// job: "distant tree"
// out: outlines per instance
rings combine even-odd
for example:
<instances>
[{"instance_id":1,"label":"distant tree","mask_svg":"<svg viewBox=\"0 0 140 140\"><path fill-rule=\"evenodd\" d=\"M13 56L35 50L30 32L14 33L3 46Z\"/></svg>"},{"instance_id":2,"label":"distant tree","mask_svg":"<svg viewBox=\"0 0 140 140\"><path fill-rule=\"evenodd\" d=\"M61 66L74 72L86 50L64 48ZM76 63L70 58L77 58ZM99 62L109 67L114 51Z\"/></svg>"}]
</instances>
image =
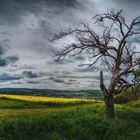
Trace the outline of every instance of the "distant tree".
<instances>
[{"instance_id":1,"label":"distant tree","mask_svg":"<svg viewBox=\"0 0 140 140\"><path fill-rule=\"evenodd\" d=\"M101 70L100 75L100 87L103 93L106 107L106 113L107 117L115 118L116 114L114 108L114 94L123 90L133 85L132 81L126 80L126 76L133 73L135 68L138 66L138 54L139 52L135 50L132 43L134 38L135 37L140 34L139 26L137 25L140 25L140 16L135 18L130 22L126 21L126 19L122 14L122 10L118 11L112 10L108 10L107 12L103 14L99 14L93 17L93 26L91 27L87 24L82 24L82 27L74 29L70 28L64 31L59 32L59 33L54 35L54 38L51 40L54 41L65 37L71 35L75 38L75 42L68 45L64 48L60 50L55 51L55 55L56 55L58 61L63 60L67 55L72 53L73 56L79 55L84 52L86 53L89 59L89 63L87 64L81 64L91 66L101 59L102 59L104 63L108 68L110 72L111 78L110 82L108 87L105 86L103 77L103 73Z\"/></svg>"}]
</instances>

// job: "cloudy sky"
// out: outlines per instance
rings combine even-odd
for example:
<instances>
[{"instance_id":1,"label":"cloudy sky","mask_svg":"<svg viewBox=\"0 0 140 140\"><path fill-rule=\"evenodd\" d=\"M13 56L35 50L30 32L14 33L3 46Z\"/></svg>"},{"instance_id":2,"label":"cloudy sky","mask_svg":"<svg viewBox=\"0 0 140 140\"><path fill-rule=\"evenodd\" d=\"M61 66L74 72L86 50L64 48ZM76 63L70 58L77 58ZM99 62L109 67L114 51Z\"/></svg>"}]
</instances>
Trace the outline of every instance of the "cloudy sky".
<instances>
[{"instance_id":1,"label":"cloudy sky","mask_svg":"<svg viewBox=\"0 0 140 140\"><path fill-rule=\"evenodd\" d=\"M113 8L117 10L123 9L126 16L130 19L133 17L140 15L140 0L75 0L0 0L0 71L1 69L0 78L0 88L8 87L31 88L38 88L61 89L98 89L99 78L98 74L100 69L103 69L100 65L93 67L89 68L85 67L78 67L78 65L87 60L82 56L73 57L62 62L56 63L54 60L52 51L51 51L53 47L63 47L66 43L63 41L50 43L48 40L52 38L53 34L58 32L65 28L72 27L78 27L81 22L85 22L86 23L90 22L93 16L98 13L102 13L109 9ZM111 78L107 74L106 75L107 78ZM71 40L67 39L68 43Z\"/></svg>"}]
</instances>

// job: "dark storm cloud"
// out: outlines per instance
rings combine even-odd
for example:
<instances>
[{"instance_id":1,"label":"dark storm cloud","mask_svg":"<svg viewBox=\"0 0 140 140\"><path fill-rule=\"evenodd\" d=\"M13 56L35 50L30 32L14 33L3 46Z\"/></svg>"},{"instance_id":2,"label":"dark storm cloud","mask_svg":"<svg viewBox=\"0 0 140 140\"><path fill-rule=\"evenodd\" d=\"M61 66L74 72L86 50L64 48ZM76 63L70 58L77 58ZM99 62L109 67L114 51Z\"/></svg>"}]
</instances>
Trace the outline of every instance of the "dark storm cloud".
<instances>
[{"instance_id":1,"label":"dark storm cloud","mask_svg":"<svg viewBox=\"0 0 140 140\"><path fill-rule=\"evenodd\" d=\"M56 5L60 5L70 7L74 7L80 3L76 0L58 0L60 1L56 0L48 0L49 3L54 5L58 4Z\"/></svg>"},{"instance_id":2,"label":"dark storm cloud","mask_svg":"<svg viewBox=\"0 0 140 140\"><path fill-rule=\"evenodd\" d=\"M22 77L18 75L11 75L7 73L4 73L0 75L0 81L4 81L2 82L7 81L19 80L23 78Z\"/></svg>"},{"instance_id":3,"label":"dark storm cloud","mask_svg":"<svg viewBox=\"0 0 140 140\"><path fill-rule=\"evenodd\" d=\"M7 23L7 24L16 23L20 22L22 20L22 16L23 16L30 12L31 13L35 14L41 11L41 8L44 7L48 8L51 7L61 7L62 10L62 7L74 7L79 4L77 1L78 0L0 0L0 24Z\"/></svg>"},{"instance_id":4,"label":"dark storm cloud","mask_svg":"<svg viewBox=\"0 0 140 140\"><path fill-rule=\"evenodd\" d=\"M7 24L12 23L14 23L20 21L21 19L20 15L24 14L23 13L22 9L21 11L21 6L13 0L1 0L0 3L0 24L7 23Z\"/></svg>"},{"instance_id":5,"label":"dark storm cloud","mask_svg":"<svg viewBox=\"0 0 140 140\"><path fill-rule=\"evenodd\" d=\"M47 4L60 6L64 6L71 7L72 5L72 7L77 5L78 4L80 3L76 0L12 0L15 1L17 3L19 3L23 5L28 6L30 5L35 6L40 4L44 5L42 4L46 5L44 4L48 5Z\"/></svg>"}]
</instances>

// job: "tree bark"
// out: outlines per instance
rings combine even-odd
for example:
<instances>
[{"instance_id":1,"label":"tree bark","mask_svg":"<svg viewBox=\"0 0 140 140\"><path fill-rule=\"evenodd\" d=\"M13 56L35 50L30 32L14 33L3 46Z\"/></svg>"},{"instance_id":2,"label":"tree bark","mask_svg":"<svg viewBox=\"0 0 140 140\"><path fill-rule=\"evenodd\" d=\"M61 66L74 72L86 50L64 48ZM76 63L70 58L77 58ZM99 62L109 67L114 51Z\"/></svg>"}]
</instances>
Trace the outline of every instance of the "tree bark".
<instances>
[{"instance_id":1,"label":"tree bark","mask_svg":"<svg viewBox=\"0 0 140 140\"><path fill-rule=\"evenodd\" d=\"M100 87L103 93L104 97L104 99L106 107L106 116L109 118L115 118L116 116L116 114L114 108L114 102L113 93L106 88L104 84L103 74L102 70L100 73Z\"/></svg>"},{"instance_id":2,"label":"tree bark","mask_svg":"<svg viewBox=\"0 0 140 140\"><path fill-rule=\"evenodd\" d=\"M108 92L108 90L105 94L104 92L104 97L106 108L106 116L109 118L115 118L116 116L116 114L114 108L114 101L113 94Z\"/></svg>"}]
</instances>

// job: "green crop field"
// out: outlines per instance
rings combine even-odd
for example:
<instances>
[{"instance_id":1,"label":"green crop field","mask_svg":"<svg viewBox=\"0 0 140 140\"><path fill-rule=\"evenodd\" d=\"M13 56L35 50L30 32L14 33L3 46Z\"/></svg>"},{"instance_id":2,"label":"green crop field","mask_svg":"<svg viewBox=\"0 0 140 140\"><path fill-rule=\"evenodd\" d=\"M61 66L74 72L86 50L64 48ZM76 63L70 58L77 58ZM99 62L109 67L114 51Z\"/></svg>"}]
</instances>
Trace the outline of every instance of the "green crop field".
<instances>
[{"instance_id":1,"label":"green crop field","mask_svg":"<svg viewBox=\"0 0 140 140\"><path fill-rule=\"evenodd\" d=\"M104 103L101 101L81 99L75 99L71 98L67 99L63 98L56 98L39 96L5 95L0 95L0 140L139 140L140 136L140 108L132 105L133 104L131 101L131 106L125 105L115 105L117 113L117 117L114 121L106 118L104 112Z\"/></svg>"}]
</instances>

